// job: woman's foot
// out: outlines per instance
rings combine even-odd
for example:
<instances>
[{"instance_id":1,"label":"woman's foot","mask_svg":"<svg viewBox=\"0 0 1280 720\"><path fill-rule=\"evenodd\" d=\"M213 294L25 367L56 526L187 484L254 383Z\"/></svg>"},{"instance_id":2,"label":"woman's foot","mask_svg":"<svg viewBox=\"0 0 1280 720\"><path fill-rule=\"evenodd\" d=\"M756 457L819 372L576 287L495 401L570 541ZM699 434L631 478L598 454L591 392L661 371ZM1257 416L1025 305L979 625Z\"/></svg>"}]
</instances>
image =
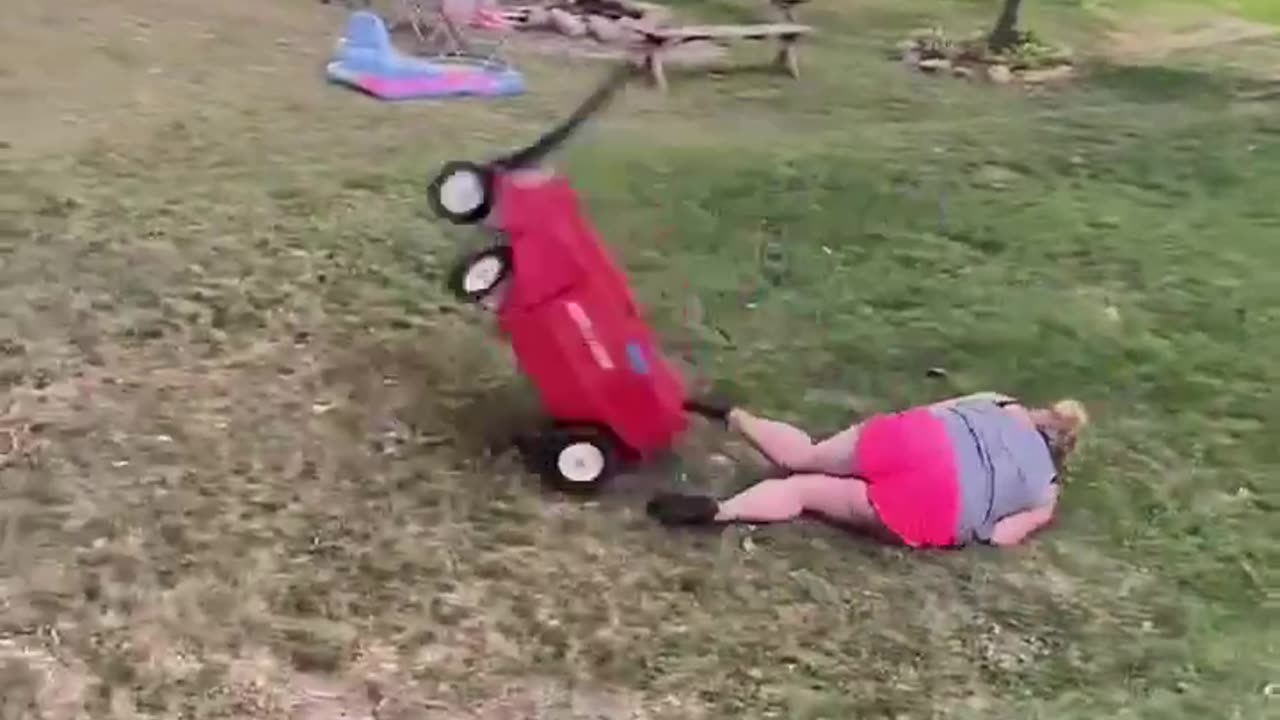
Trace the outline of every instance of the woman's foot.
<instances>
[{"instance_id":1,"label":"woman's foot","mask_svg":"<svg viewBox=\"0 0 1280 720\"><path fill-rule=\"evenodd\" d=\"M665 525L703 525L713 523L719 511L719 502L710 496L663 492L655 495L646 506L647 513Z\"/></svg>"}]
</instances>

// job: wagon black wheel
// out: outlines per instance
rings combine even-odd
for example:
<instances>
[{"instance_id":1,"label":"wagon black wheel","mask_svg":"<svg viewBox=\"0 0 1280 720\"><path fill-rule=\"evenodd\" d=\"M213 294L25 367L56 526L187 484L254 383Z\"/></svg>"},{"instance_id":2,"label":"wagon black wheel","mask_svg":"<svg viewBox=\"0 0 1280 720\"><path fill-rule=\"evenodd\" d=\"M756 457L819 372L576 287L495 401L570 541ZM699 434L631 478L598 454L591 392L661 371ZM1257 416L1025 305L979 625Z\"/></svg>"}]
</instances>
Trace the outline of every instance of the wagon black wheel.
<instances>
[{"instance_id":1,"label":"wagon black wheel","mask_svg":"<svg viewBox=\"0 0 1280 720\"><path fill-rule=\"evenodd\" d=\"M540 438L540 468L543 479L552 486L562 491L577 494L594 493L603 487L616 473L618 462L618 443L610 432L601 428L586 426L569 426L550 431Z\"/></svg>"},{"instance_id":2,"label":"wagon black wheel","mask_svg":"<svg viewBox=\"0 0 1280 720\"><path fill-rule=\"evenodd\" d=\"M471 303L479 303L496 295L497 291L506 283L512 270L512 255L510 247L505 245L497 245L466 256L456 264L449 278L449 289L458 299Z\"/></svg>"},{"instance_id":3,"label":"wagon black wheel","mask_svg":"<svg viewBox=\"0 0 1280 720\"><path fill-rule=\"evenodd\" d=\"M494 193L493 171L489 168L475 163L463 161L453 161L445 165L440 172L429 184L427 190L428 203L434 214L455 224L463 225L477 223L487 217L493 207Z\"/></svg>"}]
</instances>

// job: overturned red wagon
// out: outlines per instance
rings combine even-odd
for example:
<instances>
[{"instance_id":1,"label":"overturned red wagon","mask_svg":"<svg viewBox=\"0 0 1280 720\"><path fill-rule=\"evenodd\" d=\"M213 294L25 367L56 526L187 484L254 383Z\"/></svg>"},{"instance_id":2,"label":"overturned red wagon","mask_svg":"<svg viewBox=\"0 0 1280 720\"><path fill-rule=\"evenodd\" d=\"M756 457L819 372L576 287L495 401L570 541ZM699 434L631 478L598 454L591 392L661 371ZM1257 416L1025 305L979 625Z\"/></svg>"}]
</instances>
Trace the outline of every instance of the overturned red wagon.
<instances>
[{"instance_id":1,"label":"overturned red wagon","mask_svg":"<svg viewBox=\"0 0 1280 720\"><path fill-rule=\"evenodd\" d=\"M623 78L615 76L564 124L526 150L488 165L460 162L448 163L431 184L427 195L436 214L458 224L484 222L498 231L499 242L461 260L450 277L451 290L465 301L482 303L496 310L499 327L511 343L519 370L531 381L553 426L521 448L549 482L565 490L592 490L608 479L623 464L639 460L670 447L686 426L683 383L664 358L622 274L584 215L576 195L564 177L527 169L595 109Z\"/></svg>"}]
</instances>

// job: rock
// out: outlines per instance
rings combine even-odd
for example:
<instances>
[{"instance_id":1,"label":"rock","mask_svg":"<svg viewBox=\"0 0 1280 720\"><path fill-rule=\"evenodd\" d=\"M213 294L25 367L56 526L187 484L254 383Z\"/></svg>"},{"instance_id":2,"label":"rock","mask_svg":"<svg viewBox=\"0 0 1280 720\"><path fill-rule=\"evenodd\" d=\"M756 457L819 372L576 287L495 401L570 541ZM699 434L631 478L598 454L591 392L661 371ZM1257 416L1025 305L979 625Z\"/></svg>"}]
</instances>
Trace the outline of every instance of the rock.
<instances>
[{"instance_id":1,"label":"rock","mask_svg":"<svg viewBox=\"0 0 1280 720\"><path fill-rule=\"evenodd\" d=\"M922 59L918 51L912 49L903 53L901 60L903 64L912 69L919 69L920 64Z\"/></svg>"},{"instance_id":2,"label":"rock","mask_svg":"<svg viewBox=\"0 0 1280 720\"><path fill-rule=\"evenodd\" d=\"M643 15L645 9L640 2L632 0L611 0L609 4L622 16L615 19L628 18L637 18Z\"/></svg>"},{"instance_id":3,"label":"rock","mask_svg":"<svg viewBox=\"0 0 1280 720\"><path fill-rule=\"evenodd\" d=\"M988 66L987 71L987 77L991 82L1002 85L1010 83L1013 79L1013 74L1009 67L1004 65L997 64Z\"/></svg>"},{"instance_id":4,"label":"rock","mask_svg":"<svg viewBox=\"0 0 1280 720\"><path fill-rule=\"evenodd\" d=\"M1012 169L996 164L987 164L980 167L973 173L972 180L975 185L989 189L1000 190L1008 189L1019 181L1022 176Z\"/></svg>"},{"instance_id":5,"label":"rock","mask_svg":"<svg viewBox=\"0 0 1280 720\"><path fill-rule=\"evenodd\" d=\"M736 463L730 458L728 456L721 453L713 453L708 455L708 463L715 466L731 468L735 466Z\"/></svg>"},{"instance_id":6,"label":"rock","mask_svg":"<svg viewBox=\"0 0 1280 720\"><path fill-rule=\"evenodd\" d=\"M601 43L612 44L619 42L626 36L625 30L614 21L600 15L588 15L585 24L590 34Z\"/></svg>"},{"instance_id":7,"label":"rock","mask_svg":"<svg viewBox=\"0 0 1280 720\"><path fill-rule=\"evenodd\" d=\"M944 58L929 58L918 61L918 67L923 71L930 73L935 73L947 71L951 69L952 65L951 61Z\"/></svg>"},{"instance_id":8,"label":"rock","mask_svg":"<svg viewBox=\"0 0 1280 720\"><path fill-rule=\"evenodd\" d=\"M731 482L737 473L738 463L727 455L719 453L712 453L707 458L706 473L711 476L717 486L721 486Z\"/></svg>"},{"instance_id":9,"label":"rock","mask_svg":"<svg viewBox=\"0 0 1280 720\"><path fill-rule=\"evenodd\" d=\"M622 45L638 45L642 43L644 38L641 31L649 29L637 20L627 18L623 18L615 21L615 26L620 34L617 44Z\"/></svg>"},{"instance_id":10,"label":"rock","mask_svg":"<svg viewBox=\"0 0 1280 720\"><path fill-rule=\"evenodd\" d=\"M952 71L954 76L963 79L972 79L974 76L974 71L971 67L958 65L953 67Z\"/></svg>"},{"instance_id":11,"label":"rock","mask_svg":"<svg viewBox=\"0 0 1280 720\"><path fill-rule=\"evenodd\" d=\"M1059 82L1069 79L1074 75L1074 68L1069 65L1061 65L1059 66L1038 70L1029 70L1025 71L1020 74L1022 81L1031 84L1043 84Z\"/></svg>"},{"instance_id":12,"label":"rock","mask_svg":"<svg viewBox=\"0 0 1280 720\"><path fill-rule=\"evenodd\" d=\"M552 25L559 33L569 37L581 37L587 34L587 28L585 22L574 14L559 8L552 8L549 12Z\"/></svg>"},{"instance_id":13,"label":"rock","mask_svg":"<svg viewBox=\"0 0 1280 720\"><path fill-rule=\"evenodd\" d=\"M636 19L650 29L661 27L665 25L671 20L672 14L670 9L662 5L645 2L632 2L631 5L640 13L640 17Z\"/></svg>"},{"instance_id":14,"label":"rock","mask_svg":"<svg viewBox=\"0 0 1280 720\"><path fill-rule=\"evenodd\" d=\"M544 7L538 6L530 7L524 23L522 23L522 27L536 30L547 29L552 27L551 11Z\"/></svg>"}]
</instances>

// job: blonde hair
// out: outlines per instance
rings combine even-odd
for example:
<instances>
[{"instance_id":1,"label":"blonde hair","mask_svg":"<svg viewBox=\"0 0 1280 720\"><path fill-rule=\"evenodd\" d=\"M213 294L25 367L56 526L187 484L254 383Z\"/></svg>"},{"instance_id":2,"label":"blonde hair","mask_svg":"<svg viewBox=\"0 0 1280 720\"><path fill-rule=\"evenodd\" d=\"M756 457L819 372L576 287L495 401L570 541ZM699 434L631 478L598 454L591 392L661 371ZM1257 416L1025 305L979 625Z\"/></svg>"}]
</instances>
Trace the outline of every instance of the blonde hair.
<instances>
[{"instance_id":1,"label":"blonde hair","mask_svg":"<svg viewBox=\"0 0 1280 720\"><path fill-rule=\"evenodd\" d=\"M1067 460L1076 448L1080 435L1089 422L1089 416L1083 404L1075 399L1063 399L1056 402L1041 413L1037 423L1038 429L1046 436L1055 465L1061 473L1065 467Z\"/></svg>"}]
</instances>

